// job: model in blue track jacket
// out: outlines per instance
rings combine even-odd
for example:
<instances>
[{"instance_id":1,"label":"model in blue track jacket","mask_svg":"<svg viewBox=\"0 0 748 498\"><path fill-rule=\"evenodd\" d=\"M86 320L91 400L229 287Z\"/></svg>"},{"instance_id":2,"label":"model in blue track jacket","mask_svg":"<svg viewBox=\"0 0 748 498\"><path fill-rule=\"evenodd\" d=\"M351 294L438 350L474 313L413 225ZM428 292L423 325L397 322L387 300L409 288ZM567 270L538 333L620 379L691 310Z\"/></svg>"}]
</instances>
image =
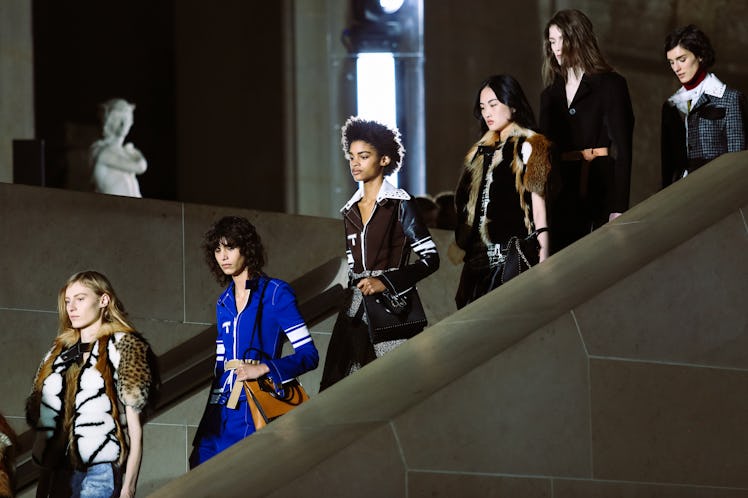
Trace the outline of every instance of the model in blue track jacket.
<instances>
[{"instance_id":1,"label":"model in blue track jacket","mask_svg":"<svg viewBox=\"0 0 748 498\"><path fill-rule=\"evenodd\" d=\"M297 308L295 294L287 282L262 275L255 279L247 281L251 288L250 303L242 312L238 314L234 296L234 283L232 282L219 298L216 305L217 327L215 377L212 388L212 397L228 399L236 378L235 370L225 370L224 365L231 360L258 360L268 365L270 369L268 376L278 386L289 381L302 374L317 367L319 356L307 327ZM287 338L294 349L294 353L281 358L283 344ZM263 309L259 321L257 313L261 302Z\"/></svg>"},{"instance_id":2,"label":"model in blue track jacket","mask_svg":"<svg viewBox=\"0 0 748 498\"><path fill-rule=\"evenodd\" d=\"M189 466L194 467L255 432L256 428L243 390L239 390L231 397L232 390L239 382L267 377L272 381L279 394L283 394L284 385L298 376L317 367L319 359L318 352L297 306L295 294L287 282L269 277L261 272L265 261L263 246L254 226L243 217L223 217L206 233L203 245L206 261L219 282L228 286L218 299L216 306L217 332L214 377L207 405L196 434ZM283 346L286 339L293 346L293 353L282 357Z\"/></svg>"}]
</instances>

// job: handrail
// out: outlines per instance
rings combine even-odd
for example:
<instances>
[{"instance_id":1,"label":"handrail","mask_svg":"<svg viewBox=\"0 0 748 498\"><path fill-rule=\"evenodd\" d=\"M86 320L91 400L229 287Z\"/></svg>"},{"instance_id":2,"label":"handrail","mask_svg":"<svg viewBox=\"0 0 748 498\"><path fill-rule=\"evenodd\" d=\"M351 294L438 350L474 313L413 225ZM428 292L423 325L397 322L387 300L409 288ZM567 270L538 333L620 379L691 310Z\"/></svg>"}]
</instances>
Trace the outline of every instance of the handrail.
<instances>
[{"instance_id":1,"label":"handrail","mask_svg":"<svg viewBox=\"0 0 748 498\"><path fill-rule=\"evenodd\" d=\"M177 402L209 384L212 378L215 358L215 340L217 329L214 325L157 357L160 385L157 395L148 412L148 418L155 417ZM308 326L316 325L338 311L346 295L346 291L340 282L345 271L345 260L341 258L334 258L289 283L296 293L300 312ZM31 451L36 431L28 430L18 436L18 446L16 464L16 494L38 481L39 469L32 461Z\"/></svg>"}]
</instances>

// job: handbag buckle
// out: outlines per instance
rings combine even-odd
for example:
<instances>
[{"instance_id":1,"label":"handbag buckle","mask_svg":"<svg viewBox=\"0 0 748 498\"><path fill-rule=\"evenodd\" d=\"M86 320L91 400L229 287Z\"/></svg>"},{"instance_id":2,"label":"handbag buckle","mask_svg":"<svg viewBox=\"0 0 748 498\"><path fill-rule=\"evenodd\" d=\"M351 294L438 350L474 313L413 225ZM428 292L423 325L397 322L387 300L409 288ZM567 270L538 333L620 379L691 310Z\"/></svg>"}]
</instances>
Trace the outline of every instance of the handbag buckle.
<instances>
[{"instance_id":1,"label":"handbag buckle","mask_svg":"<svg viewBox=\"0 0 748 498\"><path fill-rule=\"evenodd\" d=\"M393 294L388 290L383 291L381 294L381 299L377 299L378 302L383 305L386 311L394 315L401 315L407 312L409 304L406 294L399 295L397 294Z\"/></svg>"}]
</instances>

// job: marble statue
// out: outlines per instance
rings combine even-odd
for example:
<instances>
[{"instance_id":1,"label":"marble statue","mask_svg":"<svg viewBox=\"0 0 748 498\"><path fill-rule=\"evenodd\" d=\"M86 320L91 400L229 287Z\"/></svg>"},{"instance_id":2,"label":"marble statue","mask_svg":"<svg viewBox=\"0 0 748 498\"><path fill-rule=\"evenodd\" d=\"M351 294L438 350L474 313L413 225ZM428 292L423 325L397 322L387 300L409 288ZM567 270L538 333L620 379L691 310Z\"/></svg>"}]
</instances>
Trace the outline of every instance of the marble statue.
<instances>
[{"instance_id":1,"label":"marble statue","mask_svg":"<svg viewBox=\"0 0 748 498\"><path fill-rule=\"evenodd\" d=\"M90 158L93 169L92 178L96 192L117 195L135 197L142 197L136 176L145 172L147 168L147 163L142 153L129 142L124 144L125 138L133 124L133 113L136 106L122 99L112 99L101 104L101 108L103 120L103 137L92 144L90 150Z\"/></svg>"}]
</instances>

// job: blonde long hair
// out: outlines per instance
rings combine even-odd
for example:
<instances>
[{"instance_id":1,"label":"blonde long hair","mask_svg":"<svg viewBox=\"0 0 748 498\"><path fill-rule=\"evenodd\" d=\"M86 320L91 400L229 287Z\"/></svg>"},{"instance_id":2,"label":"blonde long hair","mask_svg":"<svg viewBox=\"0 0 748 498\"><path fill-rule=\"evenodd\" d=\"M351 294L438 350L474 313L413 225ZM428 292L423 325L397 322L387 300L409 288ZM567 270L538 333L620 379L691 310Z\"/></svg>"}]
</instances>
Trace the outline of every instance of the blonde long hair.
<instances>
[{"instance_id":1,"label":"blonde long hair","mask_svg":"<svg viewBox=\"0 0 748 498\"><path fill-rule=\"evenodd\" d=\"M109 297L109 301L102 313L102 324L97 334L97 339L120 331L128 333L136 331L129 321L124 306L117 296L110 281L101 273L91 270L85 270L72 275L58 293L58 314L59 318L58 341L67 347L76 343L80 338L80 331L74 328L68 315L65 300L66 291L73 283L80 283L93 291L98 298L105 294Z\"/></svg>"}]
</instances>

